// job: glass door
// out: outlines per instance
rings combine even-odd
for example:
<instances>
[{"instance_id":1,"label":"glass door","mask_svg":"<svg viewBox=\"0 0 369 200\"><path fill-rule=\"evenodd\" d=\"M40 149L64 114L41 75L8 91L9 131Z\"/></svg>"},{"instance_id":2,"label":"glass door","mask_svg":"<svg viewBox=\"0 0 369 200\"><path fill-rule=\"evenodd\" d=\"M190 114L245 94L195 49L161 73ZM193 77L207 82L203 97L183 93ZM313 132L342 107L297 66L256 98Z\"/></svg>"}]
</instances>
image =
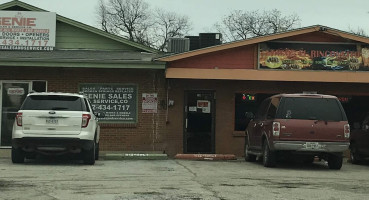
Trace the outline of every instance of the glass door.
<instances>
[{"instance_id":1,"label":"glass door","mask_svg":"<svg viewBox=\"0 0 369 200\"><path fill-rule=\"evenodd\" d=\"M184 138L184 153L215 153L215 96L214 91L185 91L185 105Z\"/></svg>"},{"instance_id":2,"label":"glass door","mask_svg":"<svg viewBox=\"0 0 369 200\"><path fill-rule=\"evenodd\" d=\"M0 146L4 147L11 146L12 132L12 127L17 113L26 96L29 92L30 88L30 82L16 82L4 81L1 83L0 96L1 114L0 118L1 122L0 128L1 126L0 138L1 138L0 142Z\"/></svg>"}]
</instances>

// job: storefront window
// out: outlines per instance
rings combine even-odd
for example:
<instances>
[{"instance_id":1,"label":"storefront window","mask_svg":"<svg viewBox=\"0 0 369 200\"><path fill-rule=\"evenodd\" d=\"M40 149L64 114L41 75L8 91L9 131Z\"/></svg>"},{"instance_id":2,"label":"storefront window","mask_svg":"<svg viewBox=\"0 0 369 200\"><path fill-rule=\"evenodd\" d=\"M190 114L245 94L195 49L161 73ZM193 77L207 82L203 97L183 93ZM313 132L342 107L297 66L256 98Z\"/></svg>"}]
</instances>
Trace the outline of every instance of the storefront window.
<instances>
[{"instance_id":1,"label":"storefront window","mask_svg":"<svg viewBox=\"0 0 369 200\"><path fill-rule=\"evenodd\" d=\"M259 93L257 94L249 93L245 92L247 93L236 93L235 96L235 113L234 130L237 131L245 131L250 119L247 119L245 114L247 113L245 112L251 112L255 115L262 101L269 97L273 95L274 94L263 94Z\"/></svg>"},{"instance_id":2,"label":"storefront window","mask_svg":"<svg viewBox=\"0 0 369 200\"><path fill-rule=\"evenodd\" d=\"M246 128L249 121L248 120L245 115L246 112L251 112L255 113L257 109L258 105L256 96L252 94L242 93L236 93L235 96L235 126L234 130L237 131L245 131Z\"/></svg>"}]
</instances>

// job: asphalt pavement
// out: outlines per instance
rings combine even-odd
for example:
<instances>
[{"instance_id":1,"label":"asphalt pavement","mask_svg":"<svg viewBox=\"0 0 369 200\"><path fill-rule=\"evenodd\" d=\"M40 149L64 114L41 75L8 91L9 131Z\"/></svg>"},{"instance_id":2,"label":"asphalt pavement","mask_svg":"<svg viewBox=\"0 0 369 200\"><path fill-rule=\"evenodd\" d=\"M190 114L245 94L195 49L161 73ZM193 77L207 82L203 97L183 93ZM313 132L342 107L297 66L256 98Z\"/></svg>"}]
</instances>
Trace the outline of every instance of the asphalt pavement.
<instances>
[{"instance_id":1,"label":"asphalt pavement","mask_svg":"<svg viewBox=\"0 0 369 200\"><path fill-rule=\"evenodd\" d=\"M171 159L157 160L98 160L94 166L84 165L81 161L64 158L41 157L34 160L28 160L23 164L12 164L9 158L0 158L0 199L29 199L54 200L87 199L92 200L155 199L180 200L184 199L197 200L260 199L294 199L298 200L311 199L333 200L344 199L367 199L369 195L369 164L354 165L345 161L341 170L330 170L324 161L318 161L308 165L300 163L281 163L275 168L264 168L261 162L248 163L241 159L225 161L200 161Z\"/></svg>"}]
</instances>

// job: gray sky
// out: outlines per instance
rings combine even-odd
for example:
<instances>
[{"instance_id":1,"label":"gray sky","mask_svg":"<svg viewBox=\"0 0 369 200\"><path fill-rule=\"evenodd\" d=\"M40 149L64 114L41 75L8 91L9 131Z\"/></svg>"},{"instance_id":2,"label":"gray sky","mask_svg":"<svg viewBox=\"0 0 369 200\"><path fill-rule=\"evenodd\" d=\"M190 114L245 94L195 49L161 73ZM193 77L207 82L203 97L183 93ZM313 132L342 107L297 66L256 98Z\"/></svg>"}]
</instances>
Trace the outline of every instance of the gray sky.
<instances>
[{"instance_id":1,"label":"gray sky","mask_svg":"<svg viewBox=\"0 0 369 200\"><path fill-rule=\"evenodd\" d=\"M193 29L189 34L196 35L201 32L212 32L213 23L220 22L222 17L230 13L230 11L238 9L243 10L264 10L279 9L284 15L288 15L296 13L301 19L301 27L319 24L346 31L350 28L356 30L359 26L369 35L369 0L146 0L150 5L151 8L161 8L170 11L189 16ZM98 0L20 0L35 6L58 14L92 26L97 26L96 8L98 4ZM8 2L11 0L0 0L0 3Z\"/></svg>"}]
</instances>

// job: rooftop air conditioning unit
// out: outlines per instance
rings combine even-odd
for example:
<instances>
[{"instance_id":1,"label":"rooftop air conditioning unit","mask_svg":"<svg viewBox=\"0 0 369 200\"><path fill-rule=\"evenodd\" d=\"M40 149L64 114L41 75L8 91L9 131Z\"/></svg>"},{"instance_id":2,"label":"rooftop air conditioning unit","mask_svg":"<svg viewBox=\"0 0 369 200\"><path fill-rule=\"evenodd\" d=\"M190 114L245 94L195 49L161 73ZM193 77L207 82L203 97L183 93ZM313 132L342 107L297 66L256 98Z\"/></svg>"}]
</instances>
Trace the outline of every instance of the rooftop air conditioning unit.
<instances>
[{"instance_id":1,"label":"rooftop air conditioning unit","mask_svg":"<svg viewBox=\"0 0 369 200\"><path fill-rule=\"evenodd\" d=\"M168 42L167 51L173 53L180 53L189 51L190 43L190 39L188 38L169 38Z\"/></svg>"},{"instance_id":2,"label":"rooftop air conditioning unit","mask_svg":"<svg viewBox=\"0 0 369 200\"><path fill-rule=\"evenodd\" d=\"M199 34L200 40L200 48L203 48L218 45L222 44L222 34L218 33L201 33Z\"/></svg>"}]
</instances>

